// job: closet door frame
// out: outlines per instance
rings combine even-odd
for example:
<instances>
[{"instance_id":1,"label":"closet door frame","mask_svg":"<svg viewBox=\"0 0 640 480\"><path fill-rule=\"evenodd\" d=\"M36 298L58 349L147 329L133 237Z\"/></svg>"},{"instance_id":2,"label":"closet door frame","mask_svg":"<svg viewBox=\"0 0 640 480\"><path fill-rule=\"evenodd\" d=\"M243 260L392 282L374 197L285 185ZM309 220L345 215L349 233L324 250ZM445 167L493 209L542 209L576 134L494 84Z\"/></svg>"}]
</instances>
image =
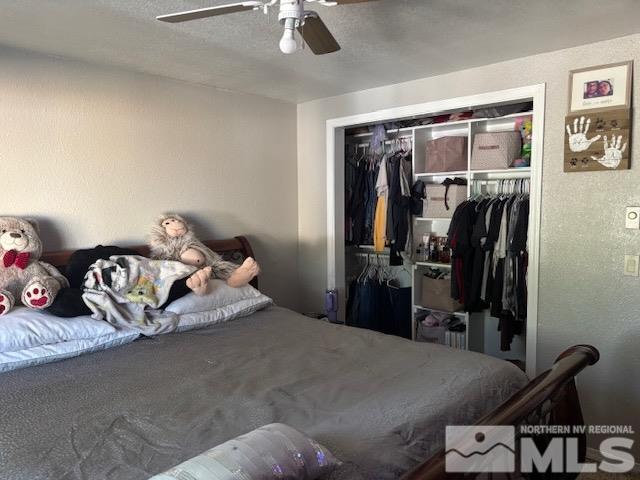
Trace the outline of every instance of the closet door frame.
<instances>
[{"instance_id":1,"label":"closet door frame","mask_svg":"<svg viewBox=\"0 0 640 480\"><path fill-rule=\"evenodd\" d=\"M344 321L345 313L345 241L344 222L345 218L344 205L344 152L345 130L351 127L375 123L381 123L395 119L423 116L455 110L525 101L533 101L533 121L530 199L528 287L526 342L526 370L531 379L536 373L539 274L541 195L542 181L545 96L546 83L528 86L387 109L344 117L330 119L326 121L327 185L327 289L338 290L339 300L339 319Z\"/></svg>"}]
</instances>

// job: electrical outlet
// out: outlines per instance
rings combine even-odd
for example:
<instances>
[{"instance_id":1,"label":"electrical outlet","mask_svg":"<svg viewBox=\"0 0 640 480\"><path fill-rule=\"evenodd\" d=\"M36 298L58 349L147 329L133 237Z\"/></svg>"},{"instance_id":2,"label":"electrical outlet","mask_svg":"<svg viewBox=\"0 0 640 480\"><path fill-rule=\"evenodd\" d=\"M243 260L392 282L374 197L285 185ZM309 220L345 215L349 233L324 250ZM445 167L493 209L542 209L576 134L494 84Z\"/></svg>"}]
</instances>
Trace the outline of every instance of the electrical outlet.
<instances>
[{"instance_id":1,"label":"electrical outlet","mask_svg":"<svg viewBox=\"0 0 640 480\"><path fill-rule=\"evenodd\" d=\"M639 269L640 255L625 255L624 268L624 276L639 276Z\"/></svg>"},{"instance_id":2,"label":"electrical outlet","mask_svg":"<svg viewBox=\"0 0 640 480\"><path fill-rule=\"evenodd\" d=\"M625 228L629 229L633 229L637 230L640 229L640 207L626 207L625 224Z\"/></svg>"}]
</instances>

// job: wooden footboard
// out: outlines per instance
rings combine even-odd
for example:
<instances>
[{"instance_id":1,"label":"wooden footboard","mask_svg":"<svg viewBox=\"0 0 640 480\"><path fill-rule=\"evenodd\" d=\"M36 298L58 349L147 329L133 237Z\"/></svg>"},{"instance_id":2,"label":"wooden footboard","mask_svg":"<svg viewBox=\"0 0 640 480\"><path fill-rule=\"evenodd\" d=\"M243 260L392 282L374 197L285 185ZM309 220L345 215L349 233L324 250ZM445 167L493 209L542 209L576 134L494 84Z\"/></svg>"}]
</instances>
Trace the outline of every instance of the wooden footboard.
<instances>
[{"instance_id":1,"label":"wooden footboard","mask_svg":"<svg viewBox=\"0 0 640 480\"><path fill-rule=\"evenodd\" d=\"M553 366L530 382L507 401L478 421L475 425L491 425L516 426L516 433L525 425L562 425L571 426L584 424L580 403L575 382L576 375L586 367L595 364L599 359L599 351L591 345L577 345L566 350L558 357ZM444 449L435 454L429 459L402 477L403 480L473 479L477 477L488 478L486 473L446 473L445 468L446 453ZM584 462L586 454L586 434L578 435L573 433L567 436L578 437L578 456L580 462ZM532 478L550 478L575 479L578 474L566 474L554 475L541 473L531 474ZM536 445L544 447L551 439L541 435L533 437ZM489 478L520 478L519 474L510 474L495 474Z\"/></svg>"}]
</instances>

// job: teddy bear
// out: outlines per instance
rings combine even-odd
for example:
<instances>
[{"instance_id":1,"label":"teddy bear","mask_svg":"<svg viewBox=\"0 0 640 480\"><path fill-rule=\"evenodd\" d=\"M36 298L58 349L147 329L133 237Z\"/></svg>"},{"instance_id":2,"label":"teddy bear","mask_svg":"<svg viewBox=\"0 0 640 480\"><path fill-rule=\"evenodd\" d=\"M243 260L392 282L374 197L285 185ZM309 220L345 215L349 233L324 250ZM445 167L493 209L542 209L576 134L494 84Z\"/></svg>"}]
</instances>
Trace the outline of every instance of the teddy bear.
<instances>
[{"instance_id":1,"label":"teddy bear","mask_svg":"<svg viewBox=\"0 0 640 480\"><path fill-rule=\"evenodd\" d=\"M149 245L152 258L166 260L177 260L192 266L210 268L212 276L224 280L230 287L240 287L249 283L260 271L258 264L253 258L249 257L240 265L223 260L221 256L211 250L196 238L193 228L184 218L175 214L161 215L153 226L149 240ZM201 289L206 288L206 282L202 282Z\"/></svg>"},{"instance_id":2,"label":"teddy bear","mask_svg":"<svg viewBox=\"0 0 640 480\"><path fill-rule=\"evenodd\" d=\"M39 261L42 251L42 242L38 235L37 224L34 220L9 216L0 218L0 315L4 315L11 310L17 301L30 308L41 310L49 307L61 288L69 286L66 278L52 265Z\"/></svg>"}]
</instances>

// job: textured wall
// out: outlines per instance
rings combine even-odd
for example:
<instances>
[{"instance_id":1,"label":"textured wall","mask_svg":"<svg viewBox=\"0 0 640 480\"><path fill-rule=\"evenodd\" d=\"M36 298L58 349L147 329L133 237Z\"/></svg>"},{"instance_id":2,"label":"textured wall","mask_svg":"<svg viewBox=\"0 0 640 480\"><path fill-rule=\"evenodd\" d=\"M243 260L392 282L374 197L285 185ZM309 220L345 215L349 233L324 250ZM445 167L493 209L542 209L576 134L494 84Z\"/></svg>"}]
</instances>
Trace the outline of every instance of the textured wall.
<instances>
[{"instance_id":1,"label":"textured wall","mask_svg":"<svg viewBox=\"0 0 640 480\"><path fill-rule=\"evenodd\" d=\"M297 216L295 106L250 95L237 94L141 74L136 74L12 50L0 50L0 158L2 182L2 214L31 215L40 218L46 249L86 247L99 243L141 244L154 218L163 211L179 211L195 222L200 238L219 238L242 234L249 235L263 269L262 284L265 292L286 306L296 306L296 297L290 286L296 282ZM276 141L282 136L287 142Z\"/></svg>"},{"instance_id":2,"label":"textured wall","mask_svg":"<svg viewBox=\"0 0 640 480\"><path fill-rule=\"evenodd\" d=\"M568 72L572 69L633 59L635 63L635 105L640 93L640 34L612 40L481 67L445 75L306 103L298 106L298 175L300 278L303 301L308 308L321 308L323 291L326 285L326 190L325 123L327 119L383 109L540 83L547 83L543 173L538 355L538 370L546 369L560 351L572 344L589 343L598 347L602 355L601 362L580 377L580 387L587 420L593 423L634 423L636 433L640 431L640 348L640 315L637 310L640 294L640 279L622 276L624 254L640 254L640 231L624 230L624 206L640 204L640 165L637 161L640 150L640 107L635 109L631 171L563 174L564 116L567 112ZM640 459L640 444L636 443L636 454Z\"/></svg>"}]
</instances>

